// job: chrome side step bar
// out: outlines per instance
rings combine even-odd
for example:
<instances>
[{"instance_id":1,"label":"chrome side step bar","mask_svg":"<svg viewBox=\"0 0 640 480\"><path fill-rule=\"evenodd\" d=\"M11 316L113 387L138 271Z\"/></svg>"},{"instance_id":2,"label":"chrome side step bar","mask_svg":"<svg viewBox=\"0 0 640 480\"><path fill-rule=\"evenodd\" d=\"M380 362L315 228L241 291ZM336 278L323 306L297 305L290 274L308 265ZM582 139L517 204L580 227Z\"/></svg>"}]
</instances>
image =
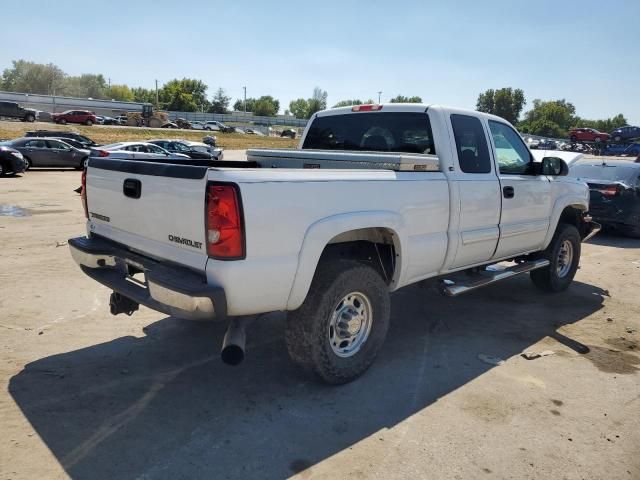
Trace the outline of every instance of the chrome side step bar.
<instances>
[{"instance_id":1,"label":"chrome side step bar","mask_svg":"<svg viewBox=\"0 0 640 480\"><path fill-rule=\"evenodd\" d=\"M443 292L446 296L455 297L472 290L498 282L515 276L524 273L541 268L547 267L550 263L548 259L539 259L518 264L511 267L493 271L488 270L457 283L444 279Z\"/></svg>"}]
</instances>

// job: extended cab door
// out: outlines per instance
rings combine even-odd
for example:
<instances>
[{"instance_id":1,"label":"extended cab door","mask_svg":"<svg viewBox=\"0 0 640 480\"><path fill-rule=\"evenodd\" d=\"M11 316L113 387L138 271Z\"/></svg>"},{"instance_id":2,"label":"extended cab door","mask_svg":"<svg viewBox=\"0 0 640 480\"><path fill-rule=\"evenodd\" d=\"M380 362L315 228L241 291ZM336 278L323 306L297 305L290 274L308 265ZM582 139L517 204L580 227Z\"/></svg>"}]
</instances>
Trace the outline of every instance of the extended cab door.
<instances>
[{"instance_id":1,"label":"extended cab door","mask_svg":"<svg viewBox=\"0 0 640 480\"><path fill-rule=\"evenodd\" d=\"M551 208L551 184L546 176L533 174L533 157L520 136L512 127L503 122L488 120L495 159L499 174L502 208L500 220L500 239L494 257L496 259L537 250L541 248L549 228Z\"/></svg>"},{"instance_id":2,"label":"extended cab door","mask_svg":"<svg viewBox=\"0 0 640 480\"><path fill-rule=\"evenodd\" d=\"M455 142L455 148L458 164L451 176L451 188L455 189L459 205L459 212L456 229L454 219L452 230L457 230L457 246L455 256L452 262L447 268L452 269L482 263L491 259L496 249L499 236L499 224L501 203L500 198L500 187L496 171L490 155L486 131L480 119L475 116L460 114L450 114L451 131ZM455 206L452 204L452 220Z\"/></svg>"}]
</instances>

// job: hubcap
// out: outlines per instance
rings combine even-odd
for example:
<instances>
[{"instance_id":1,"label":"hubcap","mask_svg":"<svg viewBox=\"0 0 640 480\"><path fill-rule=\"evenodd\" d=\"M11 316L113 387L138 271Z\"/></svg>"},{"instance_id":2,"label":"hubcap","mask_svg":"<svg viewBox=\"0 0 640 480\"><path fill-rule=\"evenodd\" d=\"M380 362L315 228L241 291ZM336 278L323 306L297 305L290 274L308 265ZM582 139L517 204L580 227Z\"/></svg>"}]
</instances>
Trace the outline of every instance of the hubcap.
<instances>
[{"instance_id":1,"label":"hubcap","mask_svg":"<svg viewBox=\"0 0 640 480\"><path fill-rule=\"evenodd\" d=\"M571 268L573 256L573 245L569 240L565 240L561 245L559 251L557 264L556 266L557 276L561 278L567 275Z\"/></svg>"},{"instance_id":2,"label":"hubcap","mask_svg":"<svg viewBox=\"0 0 640 480\"><path fill-rule=\"evenodd\" d=\"M367 296L360 292L352 292L343 297L338 303L333 311L329 325L328 337L332 350L337 356L345 358L355 355L366 341L371 330L372 322L372 306Z\"/></svg>"}]
</instances>

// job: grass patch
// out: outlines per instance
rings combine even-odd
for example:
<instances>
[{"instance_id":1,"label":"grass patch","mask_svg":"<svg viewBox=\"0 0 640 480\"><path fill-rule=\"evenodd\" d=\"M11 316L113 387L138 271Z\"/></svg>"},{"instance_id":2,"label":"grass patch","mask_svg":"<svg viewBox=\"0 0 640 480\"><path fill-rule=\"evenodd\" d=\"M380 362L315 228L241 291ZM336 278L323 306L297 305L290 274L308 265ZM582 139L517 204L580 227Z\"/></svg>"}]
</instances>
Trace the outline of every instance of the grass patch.
<instances>
[{"instance_id":1,"label":"grass patch","mask_svg":"<svg viewBox=\"0 0 640 480\"><path fill-rule=\"evenodd\" d=\"M66 125L66 126L43 122L27 123L11 121L0 121L0 139L12 139L22 137L26 131L41 129L77 132L90 138L100 144L106 144L124 141L143 141L158 138L184 139L194 141L201 141L208 133L217 136L219 147L236 150L251 148L296 148L299 141L287 138L271 137L232 133L209 132L175 129L157 129L138 127L105 126L97 125L89 127L82 125Z\"/></svg>"}]
</instances>

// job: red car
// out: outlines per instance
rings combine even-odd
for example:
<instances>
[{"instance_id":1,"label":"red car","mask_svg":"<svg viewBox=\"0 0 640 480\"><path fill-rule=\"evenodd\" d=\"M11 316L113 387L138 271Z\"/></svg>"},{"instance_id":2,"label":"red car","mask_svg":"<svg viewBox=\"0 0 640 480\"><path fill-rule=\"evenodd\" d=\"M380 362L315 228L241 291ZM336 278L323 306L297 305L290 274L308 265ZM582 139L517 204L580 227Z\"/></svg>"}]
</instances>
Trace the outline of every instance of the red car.
<instances>
[{"instance_id":1,"label":"red car","mask_svg":"<svg viewBox=\"0 0 640 480\"><path fill-rule=\"evenodd\" d=\"M605 142L610 139L610 135L607 133L601 132L592 128L580 127L582 128L572 128L569 133L570 140L573 142L579 141L598 142L602 141Z\"/></svg>"},{"instance_id":2,"label":"red car","mask_svg":"<svg viewBox=\"0 0 640 480\"><path fill-rule=\"evenodd\" d=\"M90 126L97 122L96 117L94 113L89 111L79 110L70 110L60 113L56 113L52 114L52 118L54 122L61 124L72 123L84 124Z\"/></svg>"}]
</instances>

